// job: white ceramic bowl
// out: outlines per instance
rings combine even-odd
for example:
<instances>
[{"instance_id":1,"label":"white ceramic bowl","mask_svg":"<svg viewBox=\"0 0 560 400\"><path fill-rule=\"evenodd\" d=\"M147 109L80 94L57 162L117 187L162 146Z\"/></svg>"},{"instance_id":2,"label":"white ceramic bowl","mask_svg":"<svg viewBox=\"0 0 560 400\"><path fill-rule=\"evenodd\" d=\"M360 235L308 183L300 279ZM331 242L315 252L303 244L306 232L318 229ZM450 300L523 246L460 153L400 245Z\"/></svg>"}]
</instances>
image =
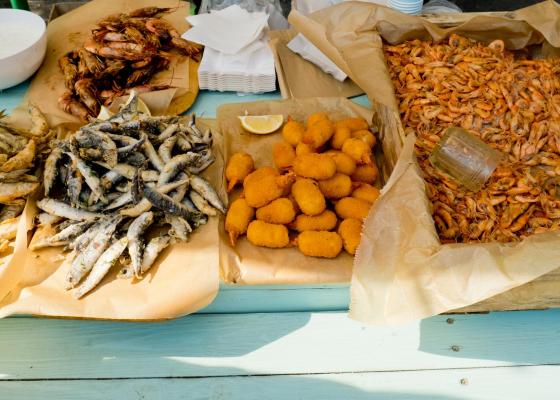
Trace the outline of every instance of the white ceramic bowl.
<instances>
[{"instance_id":1,"label":"white ceramic bowl","mask_svg":"<svg viewBox=\"0 0 560 400\"><path fill-rule=\"evenodd\" d=\"M30 77L40 66L44 58L46 51L46 25L42 18L37 15L27 11L12 9L0 9L0 90L17 85Z\"/></svg>"}]
</instances>

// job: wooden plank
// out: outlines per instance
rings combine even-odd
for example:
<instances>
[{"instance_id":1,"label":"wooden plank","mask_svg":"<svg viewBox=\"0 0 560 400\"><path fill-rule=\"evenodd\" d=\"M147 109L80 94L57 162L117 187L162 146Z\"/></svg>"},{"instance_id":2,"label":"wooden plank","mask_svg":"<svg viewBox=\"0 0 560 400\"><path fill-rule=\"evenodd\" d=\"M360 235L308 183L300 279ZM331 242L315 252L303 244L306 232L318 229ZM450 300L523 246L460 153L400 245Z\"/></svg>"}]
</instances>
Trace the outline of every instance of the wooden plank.
<instances>
[{"instance_id":1,"label":"wooden plank","mask_svg":"<svg viewBox=\"0 0 560 400\"><path fill-rule=\"evenodd\" d=\"M366 327L349 319L345 313L216 314L210 315L195 315L163 323L123 323L22 318L9 318L0 321L0 342L3 348L0 363L0 379L54 379L224 376L242 374L260 375L270 374L329 373L487 367L535 364L560 364L558 336L560 329L560 310L543 311L498 313L451 317L439 316L400 327Z\"/></svg>"},{"instance_id":2,"label":"wooden plank","mask_svg":"<svg viewBox=\"0 0 560 400\"><path fill-rule=\"evenodd\" d=\"M349 300L349 284L308 286L300 285L278 285L272 286L268 285L248 286L230 285L222 284L219 293L213 302L198 313L240 313L318 311L343 311L348 310Z\"/></svg>"},{"instance_id":3,"label":"wooden plank","mask_svg":"<svg viewBox=\"0 0 560 400\"><path fill-rule=\"evenodd\" d=\"M560 366L526 366L434 371L407 371L384 373L352 373L317 375L258 376L197 378L70 381L0 382L0 393L4 399L34 400L53 399L64 400L68 399L97 400L102 392L105 400L142 399L218 399L239 400L327 399L432 400L475 399L479 400L500 399L538 399L553 398L557 391L555 384L560 371Z\"/></svg>"}]
</instances>

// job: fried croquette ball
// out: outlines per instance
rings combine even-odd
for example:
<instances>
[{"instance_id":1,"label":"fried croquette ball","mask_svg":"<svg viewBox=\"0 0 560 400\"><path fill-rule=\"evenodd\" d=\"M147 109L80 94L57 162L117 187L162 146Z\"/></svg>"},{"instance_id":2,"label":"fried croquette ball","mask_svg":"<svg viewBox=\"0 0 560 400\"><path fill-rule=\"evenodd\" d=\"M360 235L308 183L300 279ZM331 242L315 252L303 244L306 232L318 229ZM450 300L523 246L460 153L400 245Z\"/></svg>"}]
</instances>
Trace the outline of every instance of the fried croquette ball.
<instances>
[{"instance_id":1,"label":"fried croquette ball","mask_svg":"<svg viewBox=\"0 0 560 400\"><path fill-rule=\"evenodd\" d=\"M317 183L310 179L298 178L292 186L292 194L300 210L305 214L313 216L322 213L326 208L326 202L324 197L319 188Z\"/></svg>"},{"instance_id":2,"label":"fried croquette ball","mask_svg":"<svg viewBox=\"0 0 560 400\"><path fill-rule=\"evenodd\" d=\"M303 124L292 119L288 117L288 120L284 126L282 131L282 135L285 141L292 146L297 146L297 144L301 142L303 135L305 131L305 128Z\"/></svg>"},{"instance_id":3,"label":"fried croquette ball","mask_svg":"<svg viewBox=\"0 0 560 400\"><path fill-rule=\"evenodd\" d=\"M309 216L304 214L297 215L294 221L290 224L290 228L299 232L311 230L320 231L322 230L327 231L334 229L338 221L336 214L332 211L328 209L317 215L313 216Z\"/></svg>"},{"instance_id":4,"label":"fried croquette ball","mask_svg":"<svg viewBox=\"0 0 560 400\"><path fill-rule=\"evenodd\" d=\"M269 175L265 176L260 179L252 179L244 185L244 194L248 205L255 208L259 208L264 206L276 199L283 196L285 188L292 183L295 177L291 172L284 175L277 176Z\"/></svg>"},{"instance_id":5,"label":"fried croquette ball","mask_svg":"<svg viewBox=\"0 0 560 400\"><path fill-rule=\"evenodd\" d=\"M342 147L342 151L346 154L353 158L358 164L371 164L371 150L369 146L365 142L358 138L348 138L344 143Z\"/></svg>"},{"instance_id":6,"label":"fried croquette ball","mask_svg":"<svg viewBox=\"0 0 560 400\"><path fill-rule=\"evenodd\" d=\"M370 149L374 147L376 143L376 138L374 134L368 130L360 130L352 132L351 137L356 138L358 138L365 142L369 147Z\"/></svg>"},{"instance_id":7,"label":"fried croquette ball","mask_svg":"<svg viewBox=\"0 0 560 400\"><path fill-rule=\"evenodd\" d=\"M316 123L317 122L324 120L328 120L326 121L330 120L325 112L316 112L318 113L313 113L308 116L307 121L307 125L308 127Z\"/></svg>"},{"instance_id":8,"label":"fried croquette ball","mask_svg":"<svg viewBox=\"0 0 560 400\"><path fill-rule=\"evenodd\" d=\"M319 180L331 178L336 172L336 163L330 156L322 153L310 153L297 156L294 160L293 165L293 171L299 176Z\"/></svg>"},{"instance_id":9,"label":"fried croquette ball","mask_svg":"<svg viewBox=\"0 0 560 400\"><path fill-rule=\"evenodd\" d=\"M371 207L371 203L364 200L352 197L344 197L338 201L335 205L335 210L338 216L343 219L350 218L354 218L360 220L364 220L367 216Z\"/></svg>"},{"instance_id":10,"label":"fried croquette ball","mask_svg":"<svg viewBox=\"0 0 560 400\"><path fill-rule=\"evenodd\" d=\"M320 231L304 231L297 236L297 244L298 248L304 255L309 256L327 258L334 258L342 251L342 239L336 232Z\"/></svg>"},{"instance_id":11,"label":"fried croquette ball","mask_svg":"<svg viewBox=\"0 0 560 400\"><path fill-rule=\"evenodd\" d=\"M228 182L227 191L230 192L238 183L242 183L245 178L254 170L254 161L252 157L248 154L244 152L237 152L232 155L229 160L225 170L225 175Z\"/></svg>"},{"instance_id":12,"label":"fried croquette ball","mask_svg":"<svg viewBox=\"0 0 560 400\"><path fill-rule=\"evenodd\" d=\"M266 222L258 220L253 220L249 225L247 231L247 239L254 245L262 247L275 248L282 248L288 246L289 242L289 238L288 229L283 225L266 223Z\"/></svg>"},{"instance_id":13,"label":"fried croquette ball","mask_svg":"<svg viewBox=\"0 0 560 400\"><path fill-rule=\"evenodd\" d=\"M238 237L247 232L247 229L250 222L254 217L255 213L254 209L248 205L245 198L239 198L230 204L227 212L225 222L225 229L229 236L231 245L235 246Z\"/></svg>"},{"instance_id":14,"label":"fried croquette ball","mask_svg":"<svg viewBox=\"0 0 560 400\"><path fill-rule=\"evenodd\" d=\"M337 122L337 124L339 124L347 126L351 131L366 130L370 127L369 126L366 120L362 118L347 118Z\"/></svg>"},{"instance_id":15,"label":"fried croquette ball","mask_svg":"<svg viewBox=\"0 0 560 400\"><path fill-rule=\"evenodd\" d=\"M351 176L351 179L356 182L360 182L367 183L373 186L378 176L378 170L376 165L377 164L373 163L368 165L359 165Z\"/></svg>"},{"instance_id":16,"label":"fried croquette ball","mask_svg":"<svg viewBox=\"0 0 560 400\"><path fill-rule=\"evenodd\" d=\"M308 144L302 142L298 144L297 145L295 151L296 152L296 156L299 156L305 154L316 153L316 151L313 147Z\"/></svg>"},{"instance_id":17,"label":"fried croquette ball","mask_svg":"<svg viewBox=\"0 0 560 400\"><path fill-rule=\"evenodd\" d=\"M318 181L319 187L324 196L329 199L337 199L349 196L352 191L352 182L349 176L344 174L336 173L334 176L328 179Z\"/></svg>"},{"instance_id":18,"label":"fried croquette ball","mask_svg":"<svg viewBox=\"0 0 560 400\"><path fill-rule=\"evenodd\" d=\"M257 169L251 173L244 179L243 184L244 190L247 185L248 184L252 181L260 180L262 178L266 176L279 176L280 174L275 168L266 166L267 167L261 167Z\"/></svg>"},{"instance_id":19,"label":"fried croquette ball","mask_svg":"<svg viewBox=\"0 0 560 400\"><path fill-rule=\"evenodd\" d=\"M334 125L327 119L318 121L313 124L308 126L303 136L302 141L304 143L306 143L316 149L322 146L327 143L334 133Z\"/></svg>"},{"instance_id":20,"label":"fried croquette ball","mask_svg":"<svg viewBox=\"0 0 560 400\"><path fill-rule=\"evenodd\" d=\"M380 190L374 186L366 183L361 183L357 188L353 190L351 196L357 198L367 201L372 204L376 201L380 194Z\"/></svg>"},{"instance_id":21,"label":"fried croquette ball","mask_svg":"<svg viewBox=\"0 0 560 400\"><path fill-rule=\"evenodd\" d=\"M335 124L335 130L330 142L332 148L339 150L341 149L344 142L352 136L351 131L346 125L340 124Z\"/></svg>"},{"instance_id":22,"label":"fried croquette ball","mask_svg":"<svg viewBox=\"0 0 560 400\"><path fill-rule=\"evenodd\" d=\"M338 233L342 239L343 245L345 250L351 255L355 255L356 250L359 244L361 239L361 235L362 223L360 220L353 218L349 218L343 220L340 224L338 229Z\"/></svg>"},{"instance_id":23,"label":"fried croquette ball","mask_svg":"<svg viewBox=\"0 0 560 400\"><path fill-rule=\"evenodd\" d=\"M273 149L273 155L274 163L278 169L285 169L291 167L296 156L294 148L289 144L285 142L279 142L274 144Z\"/></svg>"},{"instance_id":24,"label":"fried croquette ball","mask_svg":"<svg viewBox=\"0 0 560 400\"><path fill-rule=\"evenodd\" d=\"M278 198L267 205L256 210L256 218L263 221L268 223L279 224L287 224L293 221L295 217L296 213L294 206L291 200L287 198Z\"/></svg>"},{"instance_id":25,"label":"fried croquette ball","mask_svg":"<svg viewBox=\"0 0 560 400\"><path fill-rule=\"evenodd\" d=\"M356 163L353 158L344 153L340 151L334 150L330 150L324 153L330 156L335 161L336 167L336 172L341 173L347 175L352 175L356 168Z\"/></svg>"}]
</instances>

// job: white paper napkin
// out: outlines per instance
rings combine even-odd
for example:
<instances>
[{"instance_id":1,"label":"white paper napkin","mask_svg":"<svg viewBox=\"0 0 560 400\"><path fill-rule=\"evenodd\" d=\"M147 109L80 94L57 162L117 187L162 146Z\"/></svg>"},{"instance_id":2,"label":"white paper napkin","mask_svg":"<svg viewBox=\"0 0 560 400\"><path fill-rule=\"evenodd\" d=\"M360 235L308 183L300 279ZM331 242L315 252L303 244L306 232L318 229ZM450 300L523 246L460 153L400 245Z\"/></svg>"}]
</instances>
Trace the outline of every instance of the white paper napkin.
<instances>
[{"instance_id":1,"label":"white paper napkin","mask_svg":"<svg viewBox=\"0 0 560 400\"><path fill-rule=\"evenodd\" d=\"M243 9L237 5L233 5L222 10L216 11L213 10L209 13L190 16L185 19L193 26L181 36L185 39L208 47L226 54L236 54L242 49L261 37L262 32L267 26L268 15L263 12L256 12L250 13Z\"/></svg>"},{"instance_id":2,"label":"white paper napkin","mask_svg":"<svg viewBox=\"0 0 560 400\"><path fill-rule=\"evenodd\" d=\"M343 82L348 76L333 62L304 36L300 33L293 38L287 45L289 49L315 65L325 72L332 75L336 80Z\"/></svg>"}]
</instances>

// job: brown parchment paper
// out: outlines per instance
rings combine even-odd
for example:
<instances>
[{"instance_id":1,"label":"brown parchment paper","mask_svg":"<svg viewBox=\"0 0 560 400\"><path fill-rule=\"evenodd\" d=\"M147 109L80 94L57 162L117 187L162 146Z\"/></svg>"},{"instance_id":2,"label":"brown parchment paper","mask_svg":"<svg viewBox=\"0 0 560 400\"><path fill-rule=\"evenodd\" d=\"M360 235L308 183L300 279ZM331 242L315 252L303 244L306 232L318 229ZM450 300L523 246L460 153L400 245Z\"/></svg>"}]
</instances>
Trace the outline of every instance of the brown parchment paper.
<instances>
[{"instance_id":1,"label":"brown parchment paper","mask_svg":"<svg viewBox=\"0 0 560 400\"><path fill-rule=\"evenodd\" d=\"M292 13L289 20L301 31L315 38L314 44L326 53L332 53L332 58L368 95L378 118L381 139L387 162L394 171L365 222L361 244L356 255L352 280L350 316L365 323L384 324L403 323L469 305L521 285L560 267L560 235L556 233L537 234L517 243L455 244L441 244L436 233L423 180L413 152L415 132L404 132L397 111L394 93L381 48L382 38L391 43L417 38L442 40L453 32L486 42L502 38L510 49L543 44L543 54L555 54L550 49L560 47L560 6L550 1L500 16L476 16L454 27L443 29L421 18L402 14L384 7L356 2L344 3L316 13L309 18Z\"/></svg>"},{"instance_id":2,"label":"brown parchment paper","mask_svg":"<svg viewBox=\"0 0 560 400\"><path fill-rule=\"evenodd\" d=\"M343 82L338 81L333 77L289 49L287 45L293 37L297 35L296 30L276 30L269 32L269 43L275 57L275 62L280 89L283 98L337 97L353 97L364 93L351 79L347 79Z\"/></svg>"},{"instance_id":3,"label":"brown parchment paper","mask_svg":"<svg viewBox=\"0 0 560 400\"><path fill-rule=\"evenodd\" d=\"M95 289L78 301L65 288L64 280L70 256L59 247L32 251L27 248L28 242L53 233L45 229L35 231L32 237L33 219L37 213L36 200L42 196L39 192L34 198L29 199L21 218L16 241L16 250L11 260L0 273L0 317L17 314L79 318L133 320L157 320L174 318L194 312L211 303L219 290L218 218L212 216L206 225L201 226L192 233L188 242L171 245L160 255L154 265L141 281L117 279L118 266L114 267ZM217 159L202 175L214 185L223 200L227 197L223 180L223 139L215 130L213 149ZM215 127L215 120L198 120L203 124Z\"/></svg>"},{"instance_id":4,"label":"brown parchment paper","mask_svg":"<svg viewBox=\"0 0 560 400\"><path fill-rule=\"evenodd\" d=\"M235 248L231 248L221 220L220 227L220 263L222 280L227 283L250 285L267 284L311 284L346 283L350 281L352 268L352 257L343 251L336 259L321 259L303 256L296 248L270 249L254 246L244 237L239 239ZM288 100L232 104L222 105L217 112L219 126L224 138L226 163L230 155L238 151L243 151L252 155L255 161L255 167L273 166L272 151L273 144L282 140L281 132L277 132L269 135L256 135L245 132L241 126L238 116L247 114L252 115L281 114L286 118L290 116L297 120L304 121L310 113L322 111L327 112L332 121L350 116L361 116L371 122L372 116L371 111L344 98L316 98L314 99L292 99ZM238 189L230 195L234 198L242 191Z\"/></svg>"},{"instance_id":5,"label":"brown parchment paper","mask_svg":"<svg viewBox=\"0 0 560 400\"><path fill-rule=\"evenodd\" d=\"M62 124L71 125L81 124L79 119L61 110L58 106L58 98L65 90L63 76L58 66L58 59L67 52L81 46L90 35L97 21L112 14L130 11L141 7L154 6L153 1L145 0L93 0L53 20L47 27L47 51L44 62L30 84L25 100L37 104L46 116L51 128ZM153 77L150 83L159 84L168 84L175 89L162 91L156 95L163 98L168 103L168 107L160 114L178 114L187 110L193 103L198 92L198 80L197 76L198 64L187 57L173 52L172 62L168 70L160 72ZM163 15L180 33L184 32L189 26L185 19L189 14L189 3L177 0L159 0L156 6L176 8L173 12Z\"/></svg>"}]
</instances>

